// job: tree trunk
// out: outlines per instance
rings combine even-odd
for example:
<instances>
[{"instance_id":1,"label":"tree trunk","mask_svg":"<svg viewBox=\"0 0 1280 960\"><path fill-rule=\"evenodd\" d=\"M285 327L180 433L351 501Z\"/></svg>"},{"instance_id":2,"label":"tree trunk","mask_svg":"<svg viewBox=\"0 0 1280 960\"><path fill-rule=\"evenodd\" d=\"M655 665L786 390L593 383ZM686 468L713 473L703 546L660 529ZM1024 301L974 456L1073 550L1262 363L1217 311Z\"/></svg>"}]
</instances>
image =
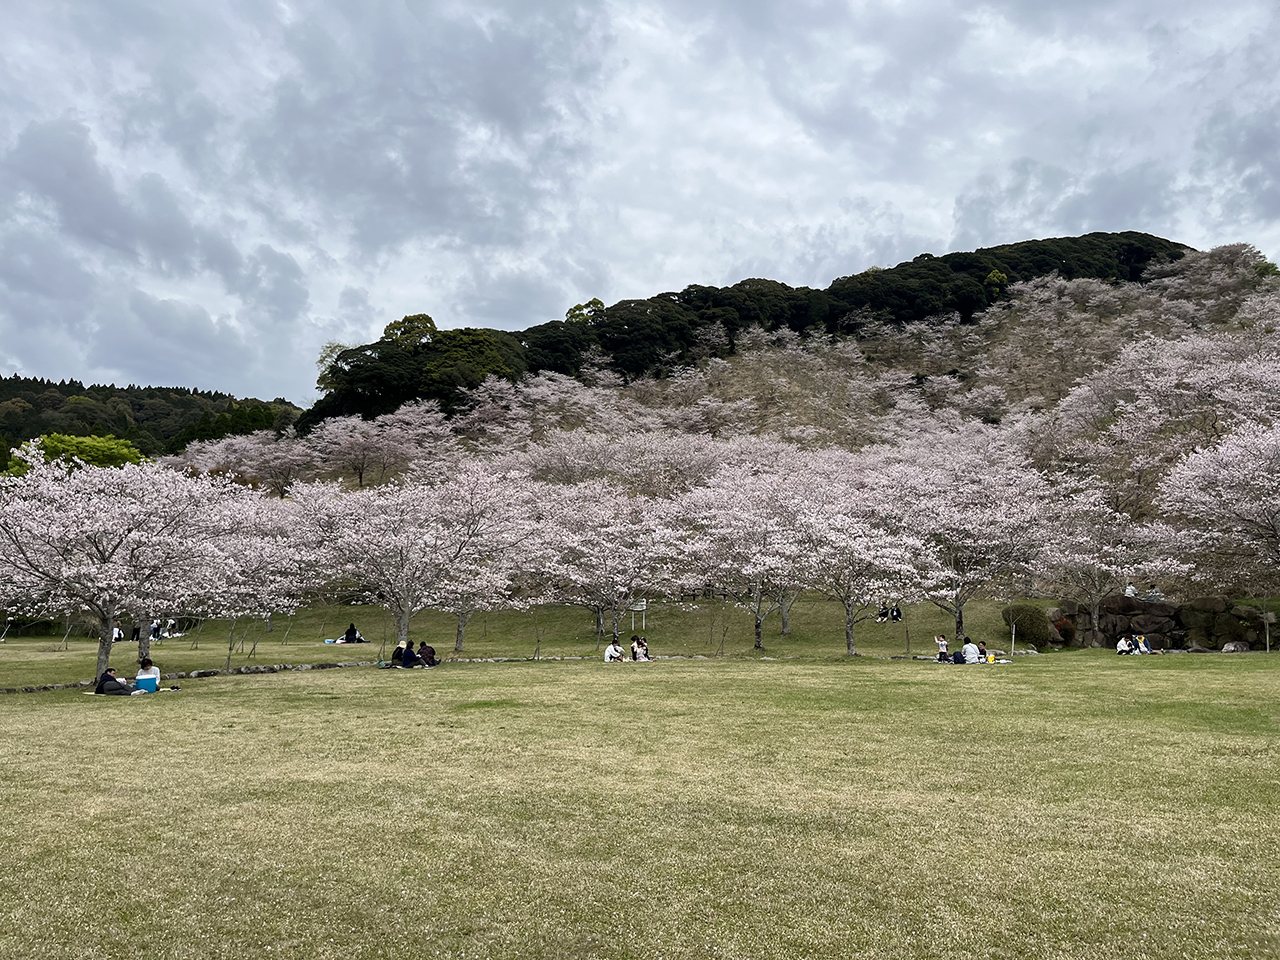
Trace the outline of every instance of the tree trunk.
<instances>
[{"instance_id":1,"label":"tree trunk","mask_svg":"<svg viewBox=\"0 0 1280 960\"><path fill-rule=\"evenodd\" d=\"M754 618L754 648L757 650L763 650L762 633L762 619L757 613Z\"/></svg>"},{"instance_id":2,"label":"tree trunk","mask_svg":"<svg viewBox=\"0 0 1280 960\"><path fill-rule=\"evenodd\" d=\"M231 665L231 661L235 645L235 629L239 620L233 618L229 634L229 642L226 659L224 665L223 670L229 670Z\"/></svg>"},{"instance_id":3,"label":"tree trunk","mask_svg":"<svg viewBox=\"0 0 1280 960\"><path fill-rule=\"evenodd\" d=\"M1101 643L1102 639L1099 627L1100 613L1099 615L1100 601L1094 600L1090 606L1090 622L1093 642Z\"/></svg>"},{"instance_id":4,"label":"tree trunk","mask_svg":"<svg viewBox=\"0 0 1280 960\"><path fill-rule=\"evenodd\" d=\"M103 612L101 623L95 682L108 668L113 645L115 622L114 611L109 609Z\"/></svg>"},{"instance_id":5,"label":"tree trunk","mask_svg":"<svg viewBox=\"0 0 1280 960\"><path fill-rule=\"evenodd\" d=\"M854 613L852 607L846 606L845 613L846 613L845 624L846 650L846 656L857 656L854 639Z\"/></svg>"},{"instance_id":6,"label":"tree trunk","mask_svg":"<svg viewBox=\"0 0 1280 960\"><path fill-rule=\"evenodd\" d=\"M139 663L150 657L151 635L149 624L147 628L139 637L139 643L137 657Z\"/></svg>"},{"instance_id":7,"label":"tree trunk","mask_svg":"<svg viewBox=\"0 0 1280 960\"><path fill-rule=\"evenodd\" d=\"M955 639L957 643L963 643L964 634L963 613L963 605L957 605L955 611Z\"/></svg>"},{"instance_id":8,"label":"tree trunk","mask_svg":"<svg viewBox=\"0 0 1280 960\"><path fill-rule=\"evenodd\" d=\"M604 625L604 612L602 607L594 607L596 623L596 652L598 652L605 632Z\"/></svg>"},{"instance_id":9,"label":"tree trunk","mask_svg":"<svg viewBox=\"0 0 1280 960\"><path fill-rule=\"evenodd\" d=\"M406 611L399 611L395 613L397 629L397 644L402 643L407 643L409 635L409 631L411 614Z\"/></svg>"},{"instance_id":10,"label":"tree trunk","mask_svg":"<svg viewBox=\"0 0 1280 960\"><path fill-rule=\"evenodd\" d=\"M465 629L470 620L474 612L458 612L456 615L457 619L457 623L455 647L455 652L459 653L463 651L464 637Z\"/></svg>"},{"instance_id":11,"label":"tree trunk","mask_svg":"<svg viewBox=\"0 0 1280 960\"><path fill-rule=\"evenodd\" d=\"M798 596L798 592L790 595L784 592L782 596L782 601L780 605L782 626L781 631L782 635L786 636L790 635L790 615L792 607Z\"/></svg>"},{"instance_id":12,"label":"tree trunk","mask_svg":"<svg viewBox=\"0 0 1280 960\"><path fill-rule=\"evenodd\" d=\"M612 614L612 638L616 643L619 639L619 623L622 612L620 608L615 607L611 612Z\"/></svg>"}]
</instances>

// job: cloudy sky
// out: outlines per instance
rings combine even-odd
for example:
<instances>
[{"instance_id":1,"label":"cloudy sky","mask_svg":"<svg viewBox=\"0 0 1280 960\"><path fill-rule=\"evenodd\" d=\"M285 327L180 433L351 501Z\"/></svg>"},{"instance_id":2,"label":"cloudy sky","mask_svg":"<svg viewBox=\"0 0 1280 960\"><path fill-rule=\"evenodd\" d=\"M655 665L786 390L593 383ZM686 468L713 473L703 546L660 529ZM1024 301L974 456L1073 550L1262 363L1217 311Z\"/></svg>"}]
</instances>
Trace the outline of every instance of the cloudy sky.
<instances>
[{"instance_id":1,"label":"cloudy sky","mask_svg":"<svg viewBox=\"0 0 1280 960\"><path fill-rule=\"evenodd\" d=\"M202 387L267 398L314 399L315 357L324 341L367 342L403 313L429 312L441 326L482 325L515 329L563 316L567 307L596 295L608 303L698 283L725 284L755 275L808 286L919 254L1095 230L1145 230L1200 247L1243 240L1280 254L1280 24L1275 3L1189 0L895 0L650 0L646 2L294 0L48 0L7 6L0 41L0 373Z\"/></svg>"}]
</instances>

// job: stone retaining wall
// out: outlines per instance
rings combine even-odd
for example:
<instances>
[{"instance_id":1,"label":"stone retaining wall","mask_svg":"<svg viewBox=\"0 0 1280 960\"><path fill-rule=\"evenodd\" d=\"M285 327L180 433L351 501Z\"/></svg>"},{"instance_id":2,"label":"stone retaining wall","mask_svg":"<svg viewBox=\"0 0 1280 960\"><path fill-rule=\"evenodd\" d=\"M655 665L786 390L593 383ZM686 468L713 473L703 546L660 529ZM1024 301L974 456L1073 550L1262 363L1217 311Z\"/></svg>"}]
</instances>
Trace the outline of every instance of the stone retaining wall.
<instances>
[{"instance_id":1,"label":"stone retaining wall","mask_svg":"<svg viewBox=\"0 0 1280 960\"><path fill-rule=\"evenodd\" d=\"M1147 601L1117 595L1104 601L1099 610L1099 636L1093 636L1088 608L1067 600L1046 611L1051 621L1069 620L1076 629L1076 646L1113 647L1122 635L1144 634L1153 649L1219 650L1236 652L1259 648L1263 645L1265 624L1262 611L1256 607L1238 604L1224 596L1205 596L1180 604L1164 601Z\"/></svg>"}]
</instances>

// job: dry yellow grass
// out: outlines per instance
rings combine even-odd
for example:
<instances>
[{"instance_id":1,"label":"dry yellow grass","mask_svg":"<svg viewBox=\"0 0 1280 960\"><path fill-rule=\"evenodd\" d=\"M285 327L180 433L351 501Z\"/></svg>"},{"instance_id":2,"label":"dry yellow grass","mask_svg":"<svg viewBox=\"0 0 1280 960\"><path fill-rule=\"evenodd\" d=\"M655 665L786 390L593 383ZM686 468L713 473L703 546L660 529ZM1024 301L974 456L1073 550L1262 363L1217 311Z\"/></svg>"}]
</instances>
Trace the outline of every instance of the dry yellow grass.
<instances>
[{"instance_id":1,"label":"dry yellow grass","mask_svg":"<svg viewBox=\"0 0 1280 960\"><path fill-rule=\"evenodd\" d=\"M353 670L198 680L176 695L108 699L61 693L0 698L4 743L0 954L35 958L354 957L1258 957L1278 954L1276 805L1280 795L1280 675L1265 657L1132 659L1076 652L997 668L951 668L911 662L794 663L708 660L608 667L601 663L454 664L433 672Z\"/></svg>"}]
</instances>

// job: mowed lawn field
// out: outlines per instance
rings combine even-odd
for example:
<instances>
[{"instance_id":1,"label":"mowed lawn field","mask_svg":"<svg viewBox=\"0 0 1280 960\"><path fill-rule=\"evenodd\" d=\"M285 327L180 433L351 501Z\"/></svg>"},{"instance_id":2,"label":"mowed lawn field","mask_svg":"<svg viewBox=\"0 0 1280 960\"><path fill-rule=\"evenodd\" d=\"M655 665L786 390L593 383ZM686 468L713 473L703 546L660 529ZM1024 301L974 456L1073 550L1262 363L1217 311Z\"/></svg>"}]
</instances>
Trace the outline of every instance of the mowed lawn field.
<instances>
[{"instance_id":1,"label":"mowed lawn field","mask_svg":"<svg viewBox=\"0 0 1280 960\"><path fill-rule=\"evenodd\" d=\"M780 957L1263 957L1280 955L1280 672L1266 655L1128 658L1086 650L973 668L884 660L801 662L724 659L614 665L597 662L452 663L431 672L358 669L211 678L187 683L179 693L130 698L89 697L70 691L0 697L5 763L0 768L0 956L29 958Z\"/></svg>"}]
</instances>

